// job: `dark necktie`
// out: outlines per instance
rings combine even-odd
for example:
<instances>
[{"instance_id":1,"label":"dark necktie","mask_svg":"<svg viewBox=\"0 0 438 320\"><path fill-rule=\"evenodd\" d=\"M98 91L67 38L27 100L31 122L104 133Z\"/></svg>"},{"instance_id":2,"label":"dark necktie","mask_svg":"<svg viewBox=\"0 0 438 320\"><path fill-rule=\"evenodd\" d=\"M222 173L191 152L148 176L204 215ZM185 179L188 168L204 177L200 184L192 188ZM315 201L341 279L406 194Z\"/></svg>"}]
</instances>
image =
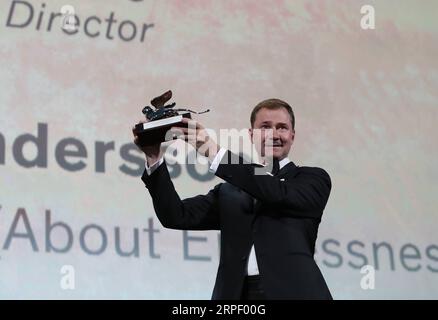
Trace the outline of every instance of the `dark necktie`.
<instances>
[{"instance_id":1,"label":"dark necktie","mask_svg":"<svg viewBox=\"0 0 438 320\"><path fill-rule=\"evenodd\" d=\"M277 175L280 170L279 163L278 159L274 158L273 159L273 164L272 168L271 173L273 176ZM256 206L258 201L257 200L256 198L253 198L253 203L254 207ZM257 164L252 164L253 166L258 167L262 167L261 165Z\"/></svg>"},{"instance_id":2,"label":"dark necktie","mask_svg":"<svg viewBox=\"0 0 438 320\"><path fill-rule=\"evenodd\" d=\"M279 164L279 163L278 159L274 158L273 159L273 165L272 170L271 172L273 176L277 175L280 169Z\"/></svg>"}]
</instances>

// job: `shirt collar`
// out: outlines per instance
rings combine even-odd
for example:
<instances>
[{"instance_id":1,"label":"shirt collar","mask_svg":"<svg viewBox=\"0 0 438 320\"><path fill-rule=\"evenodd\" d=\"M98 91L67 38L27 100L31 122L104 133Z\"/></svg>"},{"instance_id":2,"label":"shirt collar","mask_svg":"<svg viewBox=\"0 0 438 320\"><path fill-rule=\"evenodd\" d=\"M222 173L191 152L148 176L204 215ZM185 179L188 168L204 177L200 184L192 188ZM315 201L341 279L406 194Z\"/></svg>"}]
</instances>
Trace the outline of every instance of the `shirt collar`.
<instances>
[{"instance_id":1,"label":"shirt collar","mask_svg":"<svg viewBox=\"0 0 438 320\"><path fill-rule=\"evenodd\" d=\"M285 166L291 162L291 160L287 157L283 158L280 162L279 160L279 170L280 170ZM265 166L267 165L260 162L257 161L253 162L253 163L260 166Z\"/></svg>"},{"instance_id":2,"label":"shirt collar","mask_svg":"<svg viewBox=\"0 0 438 320\"><path fill-rule=\"evenodd\" d=\"M280 161L279 162L279 168L280 170L291 161L289 158L286 157Z\"/></svg>"}]
</instances>

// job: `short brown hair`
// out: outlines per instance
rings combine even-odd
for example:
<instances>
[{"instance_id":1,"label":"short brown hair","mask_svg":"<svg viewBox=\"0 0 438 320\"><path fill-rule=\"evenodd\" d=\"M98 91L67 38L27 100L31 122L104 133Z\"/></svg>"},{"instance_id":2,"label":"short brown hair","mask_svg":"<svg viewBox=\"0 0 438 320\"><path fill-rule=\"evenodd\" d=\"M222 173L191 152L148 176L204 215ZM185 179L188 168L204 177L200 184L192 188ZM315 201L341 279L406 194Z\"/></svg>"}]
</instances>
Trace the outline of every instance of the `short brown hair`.
<instances>
[{"instance_id":1,"label":"short brown hair","mask_svg":"<svg viewBox=\"0 0 438 320\"><path fill-rule=\"evenodd\" d=\"M289 114L291 119L292 128L294 131L295 123L295 118L294 113L290 105L284 101L279 99L267 99L257 104L252 111L250 118L251 126L251 128L253 128L256 117L256 115L260 110L264 108L272 110L283 108L285 108Z\"/></svg>"}]
</instances>

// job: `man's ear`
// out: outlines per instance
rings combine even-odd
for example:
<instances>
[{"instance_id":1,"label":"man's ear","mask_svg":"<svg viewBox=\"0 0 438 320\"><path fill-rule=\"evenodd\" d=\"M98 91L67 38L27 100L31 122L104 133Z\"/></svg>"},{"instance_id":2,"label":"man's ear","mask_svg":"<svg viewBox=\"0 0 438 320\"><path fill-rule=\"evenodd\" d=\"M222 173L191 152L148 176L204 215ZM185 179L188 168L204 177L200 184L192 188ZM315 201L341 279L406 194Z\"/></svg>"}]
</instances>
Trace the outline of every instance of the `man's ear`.
<instances>
[{"instance_id":1,"label":"man's ear","mask_svg":"<svg viewBox=\"0 0 438 320\"><path fill-rule=\"evenodd\" d=\"M249 136L251 143L255 143L253 141L253 132L252 128L249 128L248 131Z\"/></svg>"}]
</instances>

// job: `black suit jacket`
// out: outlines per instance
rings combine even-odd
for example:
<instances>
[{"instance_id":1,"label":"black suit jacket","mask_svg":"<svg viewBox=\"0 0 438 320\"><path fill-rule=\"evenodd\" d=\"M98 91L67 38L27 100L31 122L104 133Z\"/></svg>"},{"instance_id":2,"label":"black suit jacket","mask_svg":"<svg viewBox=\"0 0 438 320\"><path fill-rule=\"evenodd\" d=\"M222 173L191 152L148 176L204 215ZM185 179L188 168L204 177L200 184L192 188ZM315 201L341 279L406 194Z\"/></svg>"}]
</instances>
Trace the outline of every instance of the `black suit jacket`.
<instances>
[{"instance_id":1,"label":"black suit jacket","mask_svg":"<svg viewBox=\"0 0 438 320\"><path fill-rule=\"evenodd\" d=\"M248 164L244 164L242 159L227 151L215 174L227 182L217 185L205 195L200 195L182 200L176 192L165 163L159 166L150 176L145 172L142 178L152 197L154 208L158 218L164 227L183 230L221 230L220 261L212 299L240 299L251 246L254 244L258 266L266 297L270 299L331 299L331 295L322 275L313 258L318 227L331 190L330 177L323 169L297 166L292 162L283 167L276 176L254 174L255 166Z\"/></svg>"}]
</instances>

